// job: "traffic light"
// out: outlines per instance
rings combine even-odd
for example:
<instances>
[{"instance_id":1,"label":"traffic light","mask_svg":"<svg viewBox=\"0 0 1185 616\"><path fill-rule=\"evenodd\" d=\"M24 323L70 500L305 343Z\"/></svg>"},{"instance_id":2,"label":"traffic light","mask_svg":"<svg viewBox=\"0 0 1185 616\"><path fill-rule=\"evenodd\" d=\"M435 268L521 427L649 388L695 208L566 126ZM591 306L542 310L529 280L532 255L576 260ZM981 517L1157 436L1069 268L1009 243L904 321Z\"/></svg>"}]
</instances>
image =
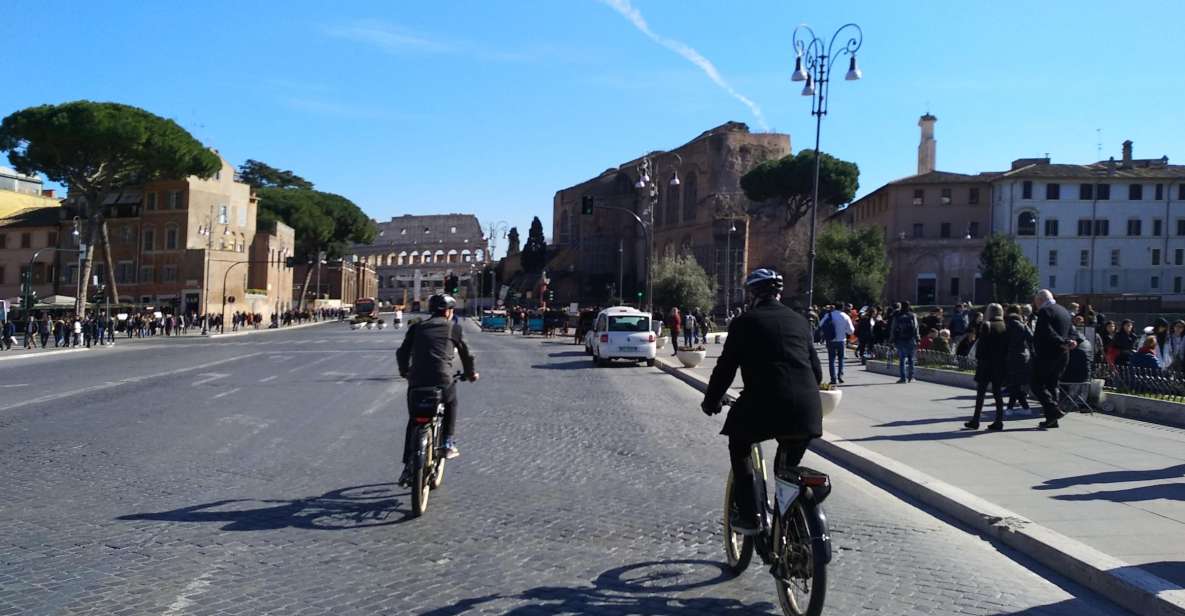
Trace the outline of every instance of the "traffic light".
<instances>
[{"instance_id":1,"label":"traffic light","mask_svg":"<svg viewBox=\"0 0 1185 616\"><path fill-rule=\"evenodd\" d=\"M587 196L582 196L581 207L582 215L592 215L594 212L594 197L585 195Z\"/></svg>"},{"instance_id":2,"label":"traffic light","mask_svg":"<svg viewBox=\"0 0 1185 616\"><path fill-rule=\"evenodd\" d=\"M292 256L288 256L285 260L285 266L288 268L293 268L295 265L295 258Z\"/></svg>"},{"instance_id":3,"label":"traffic light","mask_svg":"<svg viewBox=\"0 0 1185 616\"><path fill-rule=\"evenodd\" d=\"M459 276L453 274L446 277L445 285L447 293L455 295L459 292Z\"/></svg>"}]
</instances>

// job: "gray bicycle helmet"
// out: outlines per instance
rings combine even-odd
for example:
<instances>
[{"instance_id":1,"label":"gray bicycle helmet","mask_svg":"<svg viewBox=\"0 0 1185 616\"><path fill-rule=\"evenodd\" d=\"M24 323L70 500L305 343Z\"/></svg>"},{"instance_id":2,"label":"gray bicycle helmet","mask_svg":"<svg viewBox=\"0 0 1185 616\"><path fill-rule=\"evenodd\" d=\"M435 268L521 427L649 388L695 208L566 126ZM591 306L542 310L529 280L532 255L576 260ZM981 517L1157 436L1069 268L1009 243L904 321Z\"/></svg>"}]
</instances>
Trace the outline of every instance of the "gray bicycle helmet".
<instances>
[{"instance_id":1,"label":"gray bicycle helmet","mask_svg":"<svg viewBox=\"0 0 1185 616\"><path fill-rule=\"evenodd\" d=\"M754 270L744 281L744 286L757 296L764 296L781 292L784 285L783 277L774 270L765 268Z\"/></svg>"},{"instance_id":2,"label":"gray bicycle helmet","mask_svg":"<svg viewBox=\"0 0 1185 616\"><path fill-rule=\"evenodd\" d=\"M447 294L435 294L430 297L428 304L430 312L436 314L442 314L449 309L455 308L456 302L452 296Z\"/></svg>"}]
</instances>

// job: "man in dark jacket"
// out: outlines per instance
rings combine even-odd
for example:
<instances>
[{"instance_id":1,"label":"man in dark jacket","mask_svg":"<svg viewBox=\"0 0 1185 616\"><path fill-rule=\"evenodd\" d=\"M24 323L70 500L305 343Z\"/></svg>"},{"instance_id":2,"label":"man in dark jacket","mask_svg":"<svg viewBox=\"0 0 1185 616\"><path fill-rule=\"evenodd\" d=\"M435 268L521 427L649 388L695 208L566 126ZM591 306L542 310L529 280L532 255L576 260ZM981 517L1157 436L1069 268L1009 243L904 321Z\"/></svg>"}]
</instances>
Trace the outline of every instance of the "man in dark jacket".
<instances>
[{"instance_id":1,"label":"man in dark jacket","mask_svg":"<svg viewBox=\"0 0 1185 616\"><path fill-rule=\"evenodd\" d=\"M754 298L750 309L732 320L722 353L711 376L701 407L708 416L720 413L723 399L739 367L745 387L729 412L721 433L728 436L735 500L739 515L732 527L743 534L754 534L759 528L750 457L752 444L771 439L778 439L778 459L789 465L798 465L811 439L822 435L822 415L818 390L822 377L820 362L812 342L813 329L805 317L780 303L783 277L769 269L759 269L750 274L744 284Z\"/></svg>"},{"instance_id":2,"label":"man in dark jacket","mask_svg":"<svg viewBox=\"0 0 1185 616\"><path fill-rule=\"evenodd\" d=\"M455 352L460 354L465 379L472 382L477 380L479 376L475 369L474 360L462 335L463 325L453 323L455 301L451 296L439 294L428 298L431 317L410 327L396 355L400 375L408 380L409 405L411 401L411 389L423 387L436 387L442 389L444 409L443 427L445 458L455 458L459 453L453 438L457 406L456 387L452 379L452 364ZM416 425L409 415L403 460L406 465L411 452L411 437ZM403 485L410 483L411 475L406 467L399 481Z\"/></svg>"},{"instance_id":3,"label":"man in dark jacket","mask_svg":"<svg viewBox=\"0 0 1185 616\"><path fill-rule=\"evenodd\" d=\"M1042 406L1046 418L1037 426L1042 429L1058 428L1058 420L1064 415L1057 409L1058 382L1068 363L1069 351L1078 345L1071 333L1072 324L1070 315L1066 309L1057 304L1051 291L1044 289L1036 294L1033 303L1036 310L1036 324L1034 330L1034 355L1031 388L1035 396Z\"/></svg>"}]
</instances>

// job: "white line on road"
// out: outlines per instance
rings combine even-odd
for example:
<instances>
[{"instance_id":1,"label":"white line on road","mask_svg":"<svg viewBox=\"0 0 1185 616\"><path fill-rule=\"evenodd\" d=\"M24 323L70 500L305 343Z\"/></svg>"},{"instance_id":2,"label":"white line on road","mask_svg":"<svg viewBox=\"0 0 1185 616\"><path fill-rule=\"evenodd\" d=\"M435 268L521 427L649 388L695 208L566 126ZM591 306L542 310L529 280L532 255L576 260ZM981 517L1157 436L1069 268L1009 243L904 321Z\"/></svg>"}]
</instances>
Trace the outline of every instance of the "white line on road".
<instances>
[{"instance_id":1,"label":"white line on road","mask_svg":"<svg viewBox=\"0 0 1185 616\"><path fill-rule=\"evenodd\" d=\"M25 387L29 385L30 384L25 383L23 384L8 384L0 385L0 388L10 388Z\"/></svg>"},{"instance_id":2,"label":"white line on road","mask_svg":"<svg viewBox=\"0 0 1185 616\"><path fill-rule=\"evenodd\" d=\"M269 382L279 377L277 376L279 375L270 375L272 376L265 377L258 382L263 383Z\"/></svg>"},{"instance_id":3,"label":"white line on road","mask_svg":"<svg viewBox=\"0 0 1185 616\"><path fill-rule=\"evenodd\" d=\"M204 378L196 380L191 383L192 386L198 386L227 377L230 374L222 373L210 372L212 373L204 373L197 375Z\"/></svg>"},{"instance_id":4,"label":"white line on road","mask_svg":"<svg viewBox=\"0 0 1185 616\"><path fill-rule=\"evenodd\" d=\"M75 396L145 381L208 368L226 363L251 358L262 353L249 353L243 355L214 361L183 368L147 375L122 379L118 381L111 381L78 389L51 394L21 401L1 407L0 411L6 411L25 406L54 401Z\"/></svg>"},{"instance_id":5,"label":"white line on road","mask_svg":"<svg viewBox=\"0 0 1185 616\"><path fill-rule=\"evenodd\" d=\"M295 367L289 370L289 373L293 373L313 366L320 363L334 359L338 352L332 352L307 364ZM323 350L321 353L325 353Z\"/></svg>"},{"instance_id":6,"label":"white line on road","mask_svg":"<svg viewBox=\"0 0 1185 616\"><path fill-rule=\"evenodd\" d=\"M225 391L215 395L210 398L213 399L218 399L223 397L237 392L241 390L241 387L236 387Z\"/></svg>"},{"instance_id":7,"label":"white line on road","mask_svg":"<svg viewBox=\"0 0 1185 616\"><path fill-rule=\"evenodd\" d=\"M162 616L178 616L184 613L188 608L194 604L193 598L206 590L210 585L209 578L214 571L211 570L187 584L184 588L162 614Z\"/></svg>"}]
</instances>

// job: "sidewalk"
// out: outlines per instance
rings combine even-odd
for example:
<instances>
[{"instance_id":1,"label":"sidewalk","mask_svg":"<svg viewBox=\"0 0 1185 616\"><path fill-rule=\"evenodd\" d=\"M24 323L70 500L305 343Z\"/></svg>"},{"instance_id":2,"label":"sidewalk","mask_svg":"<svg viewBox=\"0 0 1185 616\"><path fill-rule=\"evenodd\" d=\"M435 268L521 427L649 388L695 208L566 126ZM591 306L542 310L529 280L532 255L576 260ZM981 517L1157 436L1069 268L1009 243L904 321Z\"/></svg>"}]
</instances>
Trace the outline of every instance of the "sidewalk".
<instances>
[{"instance_id":1,"label":"sidewalk","mask_svg":"<svg viewBox=\"0 0 1185 616\"><path fill-rule=\"evenodd\" d=\"M1004 433L962 430L974 406L974 391L924 382L897 385L896 378L868 372L852 359L846 369L843 401L838 410L824 421L825 438L834 446L874 452L864 462L883 456L914 471L918 481L938 480L1019 515L1122 562L1109 570L1124 569L1124 563L1163 579L1157 594L1183 596L1176 587L1185 586L1185 430L1108 416L1072 414L1061 421L1061 428L1045 432L1036 430L1037 414L1009 415ZM696 369L676 369L707 381L723 345L709 345L709 358ZM670 366L680 366L668 351L658 355ZM825 355L822 359L825 380L828 372Z\"/></svg>"}]
</instances>

